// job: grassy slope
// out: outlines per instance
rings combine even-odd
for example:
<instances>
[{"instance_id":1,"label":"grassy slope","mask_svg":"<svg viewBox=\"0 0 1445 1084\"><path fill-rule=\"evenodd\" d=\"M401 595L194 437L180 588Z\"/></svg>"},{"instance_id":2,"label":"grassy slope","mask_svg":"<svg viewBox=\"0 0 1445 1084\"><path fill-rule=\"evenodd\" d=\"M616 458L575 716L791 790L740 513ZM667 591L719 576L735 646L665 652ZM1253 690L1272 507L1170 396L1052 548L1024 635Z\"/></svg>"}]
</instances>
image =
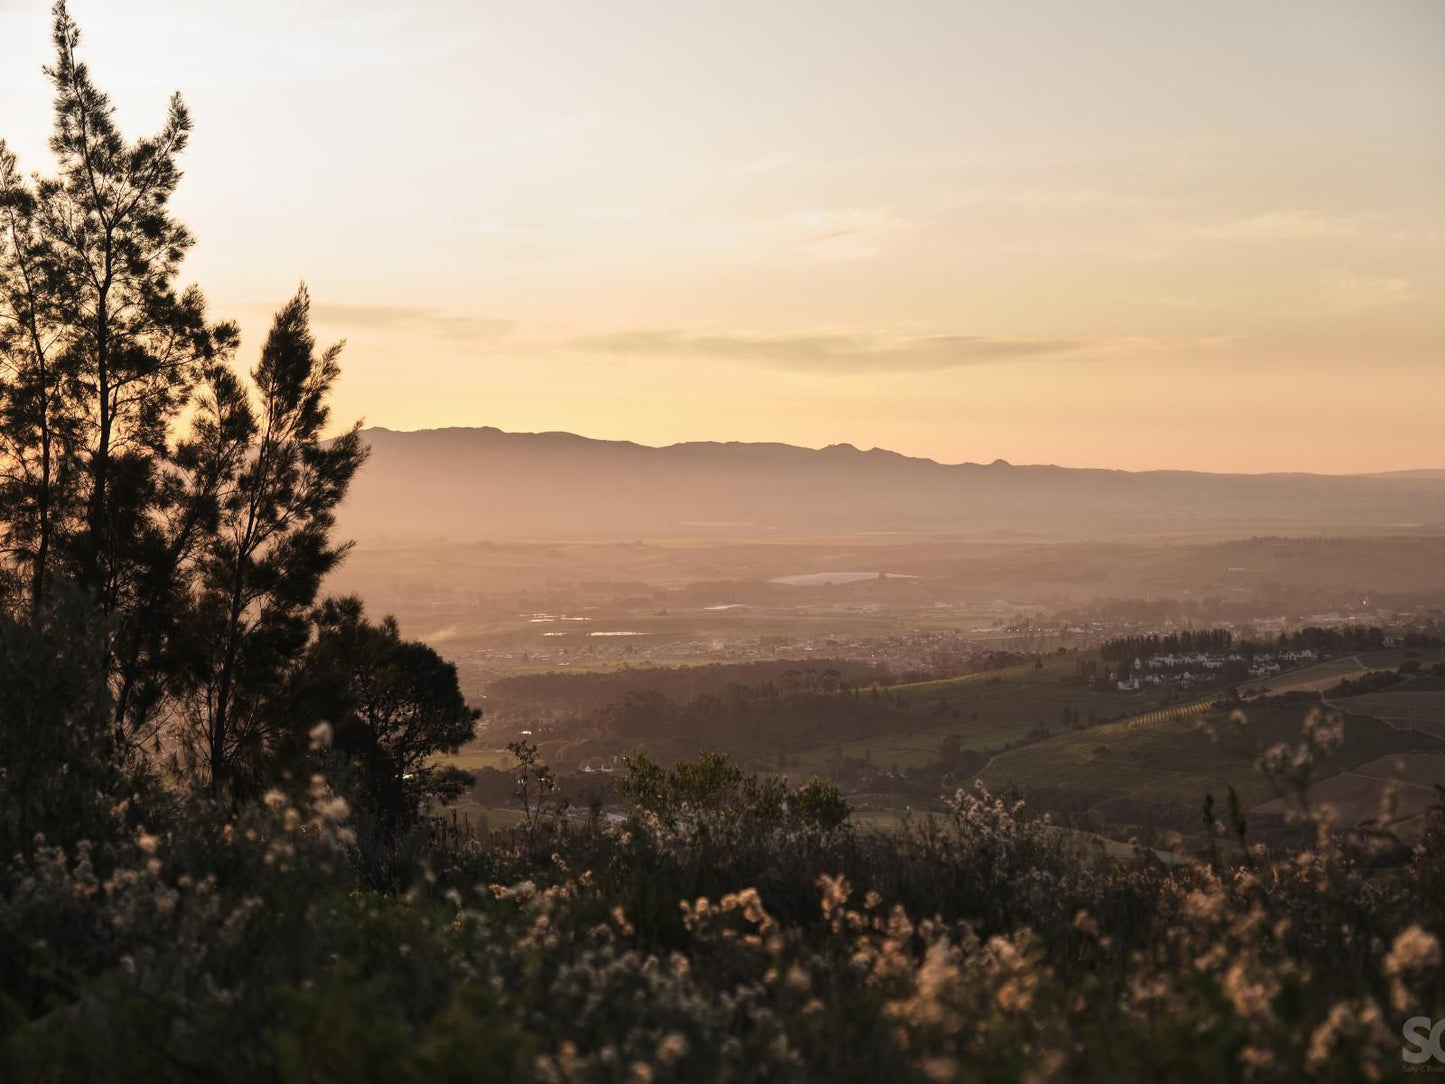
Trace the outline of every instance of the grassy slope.
<instances>
[{"instance_id":1,"label":"grassy slope","mask_svg":"<svg viewBox=\"0 0 1445 1084\"><path fill-rule=\"evenodd\" d=\"M1040 725L1057 734L1064 731L1060 716L1067 706L1086 719L1091 712L1100 720L1137 715L1160 707L1164 695L1156 690L1131 693L1098 692L1084 686L1063 683L1075 674L1079 654L1048 657L1042 670L1031 664L943 680L893 686L888 691L912 701L919 726L914 730L814 748L796 757L800 769L823 772L841 757L869 758L878 767L916 768L937 761L940 741L951 734L965 748L984 750L1019 741Z\"/></svg>"},{"instance_id":2,"label":"grassy slope","mask_svg":"<svg viewBox=\"0 0 1445 1084\"><path fill-rule=\"evenodd\" d=\"M843 757L866 758L879 768L914 768L937 762L940 740L953 735L964 748L984 749L1018 741L1040 725L1052 731L1050 738L998 754L980 775L992 790L1010 786L1062 796L1086 807L1125 801L1147 802L1175 810L1183 817L1195 816L1207 792L1221 799L1227 786L1234 785L1246 809L1272 810L1274 794L1254 766L1260 752L1277 742L1297 742L1307 705L1257 700L1246 706L1248 722L1242 729L1209 707L1219 693L1197 692L1193 699L1164 705L1162 692L1104 693L1070 683L1080 654L1047 657L1041 669L1031 664L951 679L894 686L887 692L911 701L916 728L793 753L794 771L826 775ZM1393 692L1347 699L1338 704L1347 710L1345 747L1319 767L1318 797L1337 802L1343 815L1360 815L1368 803L1372 812L1388 765L1403 753L1417 754L1408 763L1429 767L1410 772L1404 812L1411 813L1438 766L1445 765L1445 740L1418 731L1397 729L1381 719L1390 699L1408 696L1423 703L1445 694ZM1279 688L1314 687L1404 661L1406 652L1393 650L1332 661L1280 675L1272 684ZM507 767L508 754L472 747L451 760L465 767ZM1059 719L1066 705L1081 716L1115 720L1080 731L1065 730Z\"/></svg>"},{"instance_id":3,"label":"grassy slope","mask_svg":"<svg viewBox=\"0 0 1445 1084\"><path fill-rule=\"evenodd\" d=\"M1227 786L1234 785L1245 808L1257 807L1275 797L1270 787L1253 766L1258 755L1275 742L1298 742L1305 706L1271 701L1250 706L1244 726L1233 725L1225 713L1180 714L1158 720L1130 720L1064 735L998 756L981 775L994 790L1011 784L1025 791L1043 788L1094 804L1122 798L1161 804L1187 813L1199 808L1207 792L1221 798ZM1415 752L1445 753L1445 742L1425 734L1396 730L1373 718L1351 714L1346 718L1344 747L1318 766L1321 779L1391 756Z\"/></svg>"},{"instance_id":4,"label":"grassy slope","mask_svg":"<svg viewBox=\"0 0 1445 1084\"><path fill-rule=\"evenodd\" d=\"M1435 783L1445 780L1445 753L1415 753L1408 756L1387 755L1325 779L1310 791L1312 799L1333 807L1343 824L1354 824L1366 818L1379 816L1387 786L1395 791L1393 815L1396 822L1403 822L1419 816L1436 800ZM1262 812L1283 811L1284 804L1275 799L1257 808Z\"/></svg>"},{"instance_id":5,"label":"grassy slope","mask_svg":"<svg viewBox=\"0 0 1445 1084\"><path fill-rule=\"evenodd\" d=\"M1401 685L1398 690L1366 694L1334 700L1330 702L1343 709L1370 715L1397 727L1419 730L1445 738L1445 691L1409 691L1408 685Z\"/></svg>"},{"instance_id":6,"label":"grassy slope","mask_svg":"<svg viewBox=\"0 0 1445 1084\"><path fill-rule=\"evenodd\" d=\"M1445 649L1436 648L1426 649L1395 648L1340 657L1296 670L1288 670L1269 679L1247 681L1241 686L1250 689L1262 689L1272 695L1293 691L1323 691L1346 679L1353 680L1373 670L1392 669L1409 660L1418 660L1424 668L1445 659Z\"/></svg>"}]
</instances>

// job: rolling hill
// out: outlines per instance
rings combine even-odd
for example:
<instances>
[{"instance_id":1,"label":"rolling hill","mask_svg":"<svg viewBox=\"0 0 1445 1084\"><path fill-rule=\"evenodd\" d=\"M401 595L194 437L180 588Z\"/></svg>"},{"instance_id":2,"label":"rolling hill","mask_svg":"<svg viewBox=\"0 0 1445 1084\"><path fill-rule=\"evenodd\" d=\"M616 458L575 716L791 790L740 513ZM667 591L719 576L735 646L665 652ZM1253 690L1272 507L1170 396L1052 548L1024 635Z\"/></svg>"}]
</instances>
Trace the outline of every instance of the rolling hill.
<instances>
[{"instance_id":1,"label":"rolling hill","mask_svg":"<svg viewBox=\"0 0 1445 1084\"><path fill-rule=\"evenodd\" d=\"M834 445L817 450L776 443L685 443L662 447L592 439L568 433L509 433L485 427L398 432L376 427L363 433L373 451L342 512L341 528L358 539L402 541L430 539L463 542L509 538L615 538L701 536L774 536L870 532L943 532L979 536L1115 537L1165 533L1238 534L1355 532L1428 533L1445 528L1445 479L1429 471L1386 476L1287 474L1229 475L1179 471L1134 472L993 463L948 465L883 450Z\"/></svg>"}]
</instances>

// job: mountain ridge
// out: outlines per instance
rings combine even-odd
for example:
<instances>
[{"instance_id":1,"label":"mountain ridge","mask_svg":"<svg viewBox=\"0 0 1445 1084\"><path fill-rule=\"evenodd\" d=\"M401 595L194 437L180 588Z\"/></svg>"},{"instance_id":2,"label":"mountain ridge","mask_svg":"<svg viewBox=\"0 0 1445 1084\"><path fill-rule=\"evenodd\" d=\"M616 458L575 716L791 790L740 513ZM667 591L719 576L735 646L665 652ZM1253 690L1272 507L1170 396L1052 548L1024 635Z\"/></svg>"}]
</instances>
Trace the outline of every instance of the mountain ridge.
<instances>
[{"instance_id":1,"label":"mountain ridge","mask_svg":"<svg viewBox=\"0 0 1445 1084\"><path fill-rule=\"evenodd\" d=\"M999 467L1137 475L1181 474L1233 478L1283 477L1445 480L1445 468L1408 468L1396 470L1335 473L1307 471L1263 471L1259 472L1215 471L1166 467L1138 470L1100 466L1069 466L1053 463L1017 463L1001 458L985 463L969 460L949 462L926 456L916 456L877 446L865 449L848 442L837 442L816 448L779 441L684 441L654 445L625 439L592 437L564 430L509 431L493 426L451 426L406 430L377 425L361 429L363 436L371 434L405 437L433 434L486 434L509 438L557 438L593 445L620 446L658 452L692 448L756 448L818 453L839 451L868 455L882 455L893 459L945 467Z\"/></svg>"},{"instance_id":2,"label":"mountain ridge","mask_svg":"<svg viewBox=\"0 0 1445 1084\"><path fill-rule=\"evenodd\" d=\"M1045 464L945 463L877 448L864 450L842 443L815 449L778 442L682 442L661 447L564 432L511 433L489 426L401 431L376 426L362 431L373 452L342 512L342 527L359 537L442 537L461 541L503 537L656 536L727 530L779 535L878 531L1110 536L1179 531L1221 533L1322 532L1371 528L1433 530L1445 525L1445 472L1393 472L1380 475L1330 475L1299 472L1232 474L1174 470L1136 472Z\"/></svg>"}]
</instances>

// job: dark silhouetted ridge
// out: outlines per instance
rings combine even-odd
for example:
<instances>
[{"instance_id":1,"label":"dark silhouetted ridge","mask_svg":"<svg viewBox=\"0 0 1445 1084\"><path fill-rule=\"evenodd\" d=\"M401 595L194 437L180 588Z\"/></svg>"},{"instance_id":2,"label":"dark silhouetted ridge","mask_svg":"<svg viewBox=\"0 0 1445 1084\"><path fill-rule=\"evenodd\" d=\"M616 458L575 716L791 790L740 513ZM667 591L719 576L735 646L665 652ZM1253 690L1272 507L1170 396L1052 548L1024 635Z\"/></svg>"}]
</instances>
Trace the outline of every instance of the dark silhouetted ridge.
<instances>
[{"instance_id":1,"label":"dark silhouetted ridge","mask_svg":"<svg viewBox=\"0 0 1445 1084\"><path fill-rule=\"evenodd\" d=\"M778 443L690 442L663 447L589 438L566 432L514 433L483 427L399 432L378 427L364 431L373 452L343 512L343 528L360 538L477 540L510 537L606 538L728 533L785 535L879 531L960 533L976 536L1004 532L1076 537L1171 532L1248 533L1316 533L1336 530L1429 531L1445 525L1445 472L1426 471L1367 476L1292 474L1215 474L1173 470L1140 472L989 463L944 464L877 448L863 451L846 442L813 449Z\"/></svg>"}]
</instances>

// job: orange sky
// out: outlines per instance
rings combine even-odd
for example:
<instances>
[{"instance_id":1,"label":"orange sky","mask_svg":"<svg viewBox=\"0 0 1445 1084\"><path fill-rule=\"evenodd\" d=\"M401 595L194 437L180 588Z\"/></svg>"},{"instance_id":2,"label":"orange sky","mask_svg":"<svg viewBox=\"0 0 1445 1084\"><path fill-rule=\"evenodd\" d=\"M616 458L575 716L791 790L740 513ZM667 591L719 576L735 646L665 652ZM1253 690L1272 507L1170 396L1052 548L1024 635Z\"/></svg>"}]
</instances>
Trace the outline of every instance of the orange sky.
<instances>
[{"instance_id":1,"label":"orange sky","mask_svg":"<svg viewBox=\"0 0 1445 1084\"><path fill-rule=\"evenodd\" d=\"M641 440L731 439L874 445L940 458L1148 468L1356 471L1444 465L1445 330L1445 5L1433 0L1162 4L1154 0L1019 2L586 3L197 3L178 0L72 0L92 66L132 134L157 124L169 90L183 90L198 123L177 207L201 240L187 268L222 314L240 318L253 348L271 310L307 279L324 335L348 338L337 414L395 428L485 424ZM47 167L46 0L0 0L0 130L31 168Z\"/></svg>"}]
</instances>

